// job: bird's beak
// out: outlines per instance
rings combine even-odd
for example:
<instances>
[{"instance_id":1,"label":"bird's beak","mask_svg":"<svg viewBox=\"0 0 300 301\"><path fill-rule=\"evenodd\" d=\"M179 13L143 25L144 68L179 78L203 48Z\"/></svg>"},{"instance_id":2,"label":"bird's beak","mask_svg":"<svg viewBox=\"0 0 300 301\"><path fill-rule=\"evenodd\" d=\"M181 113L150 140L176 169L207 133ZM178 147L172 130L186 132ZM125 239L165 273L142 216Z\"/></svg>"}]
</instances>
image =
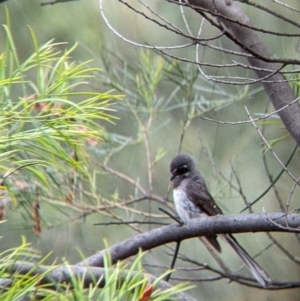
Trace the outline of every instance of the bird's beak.
<instances>
[{"instance_id":1,"label":"bird's beak","mask_svg":"<svg viewBox=\"0 0 300 301\"><path fill-rule=\"evenodd\" d=\"M172 178L171 176L170 181L174 181L173 180L176 176L177 175L172 175Z\"/></svg>"}]
</instances>

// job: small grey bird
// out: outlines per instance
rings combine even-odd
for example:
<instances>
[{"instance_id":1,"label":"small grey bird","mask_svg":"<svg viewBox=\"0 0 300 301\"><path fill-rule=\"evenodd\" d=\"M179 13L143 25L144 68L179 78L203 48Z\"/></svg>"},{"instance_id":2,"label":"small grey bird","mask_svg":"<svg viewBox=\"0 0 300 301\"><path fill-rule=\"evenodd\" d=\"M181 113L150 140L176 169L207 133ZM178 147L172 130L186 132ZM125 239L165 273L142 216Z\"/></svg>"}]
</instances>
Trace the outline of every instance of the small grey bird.
<instances>
[{"instance_id":1,"label":"small grey bird","mask_svg":"<svg viewBox=\"0 0 300 301\"><path fill-rule=\"evenodd\" d=\"M203 216L212 216L222 214L222 212L208 191L205 181L197 169L197 165L194 159L190 156L186 154L179 154L172 159L170 166L170 171L172 175L171 179L173 186L173 197L176 210L183 223L188 224L189 219L197 218ZM234 237L228 233L224 235L221 235L229 244L247 267L259 284L260 283L264 288L272 281L267 274L250 256L238 243ZM216 236L206 236L206 238L215 249L221 253L221 249Z\"/></svg>"}]
</instances>

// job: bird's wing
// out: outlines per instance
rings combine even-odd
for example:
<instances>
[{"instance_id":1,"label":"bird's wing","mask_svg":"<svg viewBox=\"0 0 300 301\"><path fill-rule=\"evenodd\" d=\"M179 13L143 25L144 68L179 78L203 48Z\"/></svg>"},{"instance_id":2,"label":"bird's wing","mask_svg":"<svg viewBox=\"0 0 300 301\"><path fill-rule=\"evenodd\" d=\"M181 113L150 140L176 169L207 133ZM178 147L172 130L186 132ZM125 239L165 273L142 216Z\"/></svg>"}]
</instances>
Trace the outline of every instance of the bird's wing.
<instances>
[{"instance_id":1,"label":"bird's wing","mask_svg":"<svg viewBox=\"0 0 300 301\"><path fill-rule=\"evenodd\" d=\"M186 191L188 197L192 202L198 206L206 213L210 216L216 215L218 214L222 214L222 212L210 194L202 177L197 175L198 176L193 177L192 180L187 182Z\"/></svg>"}]
</instances>

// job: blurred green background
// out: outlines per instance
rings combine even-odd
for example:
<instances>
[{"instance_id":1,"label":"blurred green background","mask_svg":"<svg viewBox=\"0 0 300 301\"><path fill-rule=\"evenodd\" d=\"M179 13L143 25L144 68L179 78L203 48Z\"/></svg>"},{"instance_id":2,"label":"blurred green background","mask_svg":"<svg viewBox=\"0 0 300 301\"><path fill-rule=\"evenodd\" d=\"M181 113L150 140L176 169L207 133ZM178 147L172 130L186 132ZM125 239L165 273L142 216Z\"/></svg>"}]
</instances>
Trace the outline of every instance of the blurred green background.
<instances>
[{"instance_id":1,"label":"blurred green background","mask_svg":"<svg viewBox=\"0 0 300 301\"><path fill-rule=\"evenodd\" d=\"M232 126L206 121L199 118L197 112L206 111L204 116L224 121L240 121L248 119L244 106L256 117L267 109L268 100L260 84L245 86L236 86L217 84L208 81L198 74L193 84L182 83L182 88L173 96L177 83L164 73L155 93L157 108L149 134L150 150L153 157L158 149L164 149L165 155L154 167L153 193L162 197L166 196L169 184L169 163L177 152L183 125L187 110L189 97L200 102L203 106L193 105L196 113L191 120L184 136L182 151L194 155L213 195L225 214L237 213L245 207L242 198L222 179L221 172L228 180L232 179L232 165L237 172L244 194L249 202L256 198L269 184L262 161L262 146L260 137L250 123ZM101 18L98 1L84 0L40 6L41 1L9 0L0 6L0 16L1 24L5 23L4 4L9 8L11 27L20 59L25 60L34 51L27 26L33 28L40 45L54 38L56 42L67 42L68 47L78 42L73 58L78 62L93 58L91 65L104 69L90 83L93 89L107 91L113 87L107 83L106 71L102 59L106 58L111 72L115 70L121 76L128 76L128 89L135 90L135 81L140 71L142 49L125 42L112 33ZM80 260L79 249L87 256L104 247L103 238L111 245L131 236L137 232L125 226L94 227L95 222L108 222L112 219L96 213L73 222L60 215L52 206L41 204L41 211L44 219L54 221L42 229L41 237L36 237L32 230L31 221L25 213L12 207L7 210L6 216L7 222L1 225L1 251L19 245L22 235L44 254L54 251L50 259L63 257L72 263ZM139 138L140 133L136 119L122 102L115 105L117 120L113 124L103 124L109 132L133 140L111 158L110 166L138 180L144 187L148 188L148 170L144 143ZM188 41L157 26L137 15L117 1L103 1L106 15L115 28L124 36L137 42L161 46L182 44ZM216 282L201 282L191 294L200 300L254 300L280 300L284 298L291 300L299 300L299 290L262 291L220 281ZM274 280L299 280L299 268L273 246L270 250L264 253L257 259ZM116 194L122 200L134 195L134 187L108 174L98 173L97 184L106 197ZM255 25L269 29L292 32L294 28L248 6L243 6ZM296 39L274 38L266 36L266 42L272 54L289 58L297 56ZM169 21L182 28L183 22L177 6L161 0L147 2ZM270 243L265 234L247 234L237 236L240 243L252 254L260 251ZM181 252L203 262L214 264L206 250L196 239L183 242ZM272 191L254 206L254 212L278 212L280 209ZM299 256L298 238L291 234L275 234L276 238L295 256ZM295 145L291 138L286 138L273 147L283 162L287 160ZM277 186L282 200L287 201L293 187L291 179L284 173ZM169 266L170 259L165 250L155 250L149 255L148 262ZM174 77L180 82L180 70L184 71L185 79L191 79L197 72L195 66L180 63L174 69ZM275 139L287 134L282 124L274 123L266 127L266 138ZM231 60L206 49L201 56L208 62L226 62ZM221 258L238 268L240 264L225 244ZM276 176L281 168L271 154L266 155L272 175ZM186 12L193 30L197 30L200 22L195 13ZM194 48L175 51L176 55L194 59ZM298 177L299 167L298 152L289 167L290 171ZM299 191L292 194L289 210L298 208ZM136 215L119 210L115 212L128 220L135 219ZM134 205L140 210L148 210L152 203L145 201ZM92 151L95 158L103 156L104 145ZM214 31L207 23L204 28L204 36L212 36ZM125 98L139 106L138 100L124 90ZM228 71L204 68L212 74L222 74ZM197 272L184 275L190 278L204 278ZM158 215L158 204L154 203L150 211ZM227 41L222 39L223 46L236 48ZM299 1L289 1L292 6L300 8ZM154 61L160 54L146 53ZM0 30L0 41L4 41L4 31ZM282 12L291 18L295 18L294 14ZM241 70L234 70L231 74L238 75ZM155 274L159 274L154 267L150 269ZM135 1L131 1L132 5L141 6ZM150 227L140 227L144 232ZM4 49L1 42L0 53ZM171 99L167 106L162 105ZM173 222L166 218L160 219Z\"/></svg>"}]
</instances>

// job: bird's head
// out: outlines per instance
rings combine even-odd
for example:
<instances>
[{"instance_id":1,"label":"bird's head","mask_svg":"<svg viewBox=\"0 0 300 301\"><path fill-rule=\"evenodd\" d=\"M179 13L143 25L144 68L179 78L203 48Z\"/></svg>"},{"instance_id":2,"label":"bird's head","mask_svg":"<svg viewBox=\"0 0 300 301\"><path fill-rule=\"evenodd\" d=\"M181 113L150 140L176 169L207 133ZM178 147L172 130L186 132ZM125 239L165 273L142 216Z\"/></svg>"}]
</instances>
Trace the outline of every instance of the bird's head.
<instances>
[{"instance_id":1,"label":"bird's head","mask_svg":"<svg viewBox=\"0 0 300 301\"><path fill-rule=\"evenodd\" d=\"M192 157L186 154L180 154L175 156L171 162L170 167L170 171L172 175L170 180L172 181L176 178L184 178L188 176L196 167L196 163Z\"/></svg>"}]
</instances>

